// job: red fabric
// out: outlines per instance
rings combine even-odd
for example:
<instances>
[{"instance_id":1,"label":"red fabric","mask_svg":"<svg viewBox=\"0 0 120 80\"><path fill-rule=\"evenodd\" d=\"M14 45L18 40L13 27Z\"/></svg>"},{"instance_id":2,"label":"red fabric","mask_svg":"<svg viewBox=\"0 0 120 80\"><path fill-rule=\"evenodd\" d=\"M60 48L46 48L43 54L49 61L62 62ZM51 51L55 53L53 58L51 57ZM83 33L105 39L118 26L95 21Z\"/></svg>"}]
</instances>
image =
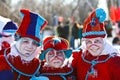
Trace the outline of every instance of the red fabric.
<instances>
[{"instance_id":1,"label":"red fabric","mask_svg":"<svg viewBox=\"0 0 120 80\"><path fill-rule=\"evenodd\" d=\"M0 51L0 55L4 55L5 48L6 49L10 47L10 44L6 42L2 42L2 49ZM11 51L9 50L8 50L7 54Z\"/></svg>"},{"instance_id":2,"label":"red fabric","mask_svg":"<svg viewBox=\"0 0 120 80\"><path fill-rule=\"evenodd\" d=\"M115 8L116 7L112 6L110 8L110 16L113 23L117 22L116 21Z\"/></svg>"},{"instance_id":3,"label":"red fabric","mask_svg":"<svg viewBox=\"0 0 120 80\"><path fill-rule=\"evenodd\" d=\"M53 36L52 36L45 38L45 39L43 43L44 47L44 51L45 50L49 48L52 48L56 50L67 50L69 46L69 44L67 40L60 37L57 38ZM58 41L56 44L55 41Z\"/></svg>"},{"instance_id":4,"label":"red fabric","mask_svg":"<svg viewBox=\"0 0 120 80\"><path fill-rule=\"evenodd\" d=\"M103 22L99 22L99 18L96 17L96 10L93 10L89 16L88 16L84 22L83 27L82 33L93 32L100 32L104 31L105 33L104 23ZM106 35L107 34L97 34L96 33L92 34L83 36L85 38L90 38L93 37L91 38L100 37L104 38ZM94 19L94 24L96 25L91 25L92 21L92 19ZM102 14L99 15L102 16Z\"/></svg>"},{"instance_id":5,"label":"red fabric","mask_svg":"<svg viewBox=\"0 0 120 80\"><path fill-rule=\"evenodd\" d=\"M31 11L27 10L22 9L22 10L19 11L22 12L24 15L24 17L20 26L16 33L21 35L21 36L26 34L28 27L30 23L30 12Z\"/></svg>"},{"instance_id":6,"label":"red fabric","mask_svg":"<svg viewBox=\"0 0 120 80\"><path fill-rule=\"evenodd\" d=\"M11 70L10 66L8 65L6 61L4 56L2 55L0 55L0 71L5 70Z\"/></svg>"},{"instance_id":7,"label":"red fabric","mask_svg":"<svg viewBox=\"0 0 120 80\"><path fill-rule=\"evenodd\" d=\"M120 7L118 7L115 11L116 21L120 21L120 14L119 16L120 12Z\"/></svg>"},{"instance_id":8,"label":"red fabric","mask_svg":"<svg viewBox=\"0 0 120 80\"><path fill-rule=\"evenodd\" d=\"M31 62L27 63L28 62L25 63L24 61L24 64L19 56L15 57L14 56L10 56L8 59L13 66L20 71L25 73L28 74L33 74L36 70L37 69L39 64L39 60L36 58L34 58ZM0 55L0 71L5 70L11 70L11 68L6 61L6 60L4 56L5 55ZM21 76L19 80L29 80L30 78L31 77L27 77L22 75ZM18 74L18 73L14 71L14 80L17 80ZM9 53L10 52L10 48L9 51L8 49L6 53ZM4 51L3 49L1 53L3 54L3 50Z\"/></svg>"},{"instance_id":9,"label":"red fabric","mask_svg":"<svg viewBox=\"0 0 120 80\"><path fill-rule=\"evenodd\" d=\"M52 74L59 73L63 73L63 74L67 73L71 71L71 68L70 68L66 66L62 68L56 68L46 67L42 67L42 69L40 71L41 75L43 73L48 73ZM64 79L60 76L57 76L54 75L50 76L46 76L50 79L48 80L62 80ZM70 74L66 76L65 75L66 80L77 80L72 78L75 77L73 73Z\"/></svg>"},{"instance_id":10,"label":"red fabric","mask_svg":"<svg viewBox=\"0 0 120 80\"><path fill-rule=\"evenodd\" d=\"M79 52L73 52L72 54L74 55L72 55L74 59L72 61L72 65L75 70L77 68L76 64L77 66L77 62L79 59ZM82 50L81 49L81 51L82 51Z\"/></svg>"},{"instance_id":11,"label":"red fabric","mask_svg":"<svg viewBox=\"0 0 120 80\"><path fill-rule=\"evenodd\" d=\"M10 63L17 69L22 72L26 73L27 74L33 74L37 69L39 64L39 60L35 58L30 62L28 63L24 63L22 62L20 57L19 56L17 57L12 58L14 57L12 56L10 56L9 59ZM21 75L21 76L19 80L28 80L31 78L26 76ZM18 74L18 73L14 71L14 80L17 80Z\"/></svg>"},{"instance_id":12,"label":"red fabric","mask_svg":"<svg viewBox=\"0 0 120 80\"><path fill-rule=\"evenodd\" d=\"M116 8L113 6L111 6L110 11L110 16L113 23L114 23L118 21L120 21L120 14L119 16L120 12L120 7Z\"/></svg>"},{"instance_id":13,"label":"red fabric","mask_svg":"<svg viewBox=\"0 0 120 80\"><path fill-rule=\"evenodd\" d=\"M4 41L3 43L2 41L2 49L9 48L10 46L10 44L9 43Z\"/></svg>"},{"instance_id":14,"label":"red fabric","mask_svg":"<svg viewBox=\"0 0 120 80\"><path fill-rule=\"evenodd\" d=\"M89 24L92 18L95 18L96 14L95 13L95 9L87 18L84 22L83 27L84 25L83 32L84 34L86 31L86 27L87 27L87 30L88 28L90 32L90 28L88 27L87 26Z\"/></svg>"},{"instance_id":15,"label":"red fabric","mask_svg":"<svg viewBox=\"0 0 120 80\"><path fill-rule=\"evenodd\" d=\"M29 10L26 9L22 9L20 11L24 16L20 26L18 29L16 33L16 35L20 35L20 37L29 37L29 38L32 38L33 40L36 40L37 42L40 42L40 40L39 37L38 37L35 35L35 32L34 33L32 33L32 30L35 30L36 29L36 24L38 26L36 22L38 22L38 21L36 21L37 20L37 17L40 17L38 14L35 14L35 13L30 12ZM40 31L47 25L48 22L42 18L40 19L45 22L44 23L42 22L40 24L42 25L39 25L40 28ZM29 28L32 28L29 25L32 25L33 27L35 27L35 28L32 29L29 29ZM32 34L26 34L31 32ZM34 16L32 16L33 14ZM37 16L35 17L35 16ZM42 23L43 23L43 24Z\"/></svg>"},{"instance_id":16,"label":"red fabric","mask_svg":"<svg viewBox=\"0 0 120 80\"><path fill-rule=\"evenodd\" d=\"M43 25L42 25L40 30L42 31L48 23L46 20Z\"/></svg>"},{"instance_id":17,"label":"red fabric","mask_svg":"<svg viewBox=\"0 0 120 80\"><path fill-rule=\"evenodd\" d=\"M86 38L93 38L100 37L104 38L106 35L107 34L102 34L104 35L90 35L83 37Z\"/></svg>"},{"instance_id":18,"label":"red fabric","mask_svg":"<svg viewBox=\"0 0 120 80\"><path fill-rule=\"evenodd\" d=\"M93 75L89 75L89 76L87 80L120 80L120 75L119 77L120 71L120 57L115 56L115 57L110 58L109 60L104 63L99 63L94 66L95 71L96 69L97 75L94 79ZM77 73L76 76L77 74L77 80L85 80L86 75L88 71L90 68L91 64L87 63L84 61L83 60L81 56L82 52L81 50L80 53L76 52L74 52L73 57L74 58L72 63L72 67L73 65ZM89 54L83 53L86 54L85 57L85 59L90 61L96 58L97 57L94 57L88 53ZM104 60L109 57L107 56L109 55L102 55L101 57L100 55L98 61ZM76 55L77 53L77 57Z\"/></svg>"},{"instance_id":19,"label":"red fabric","mask_svg":"<svg viewBox=\"0 0 120 80\"><path fill-rule=\"evenodd\" d=\"M16 34L16 35L20 35L20 37L26 37L33 38L31 39L38 41L36 42L40 42L40 39L33 35L29 35L25 33L27 32L29 26L32 22L31 23L31 19L30 15L31 17L30 13L31 13L29 10L25 9L21 9L20 11L24 16L20 26L17 31Z\"/></svg>"}]
</instances>

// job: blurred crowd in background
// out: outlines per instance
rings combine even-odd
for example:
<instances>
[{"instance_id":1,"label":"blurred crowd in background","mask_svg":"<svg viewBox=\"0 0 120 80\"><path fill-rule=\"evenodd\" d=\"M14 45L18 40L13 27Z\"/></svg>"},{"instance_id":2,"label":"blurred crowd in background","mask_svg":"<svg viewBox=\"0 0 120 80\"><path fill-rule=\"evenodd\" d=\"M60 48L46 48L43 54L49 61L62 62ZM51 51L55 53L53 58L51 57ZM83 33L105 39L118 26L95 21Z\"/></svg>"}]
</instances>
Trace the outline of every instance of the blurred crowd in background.
<instances>
[{"instance_id":1,"label":"blurred crowd in background","mask_svg":"<svg viewBox=\"0 0 120 80\"><path fill-rule=\"evenodd\" d=\"M107 32L107 40L113 45L117 48L120 49L120 0L82 0L69 0L71 1L63 0L58 0L60 1L52 0L1 0L0 3L0 15L4 17L9 18L15 22L19 25L21 18L19 15L19 11L21 8L25 8L38 13L43 16L48 20L48 24L46 28L43 30L43 34L42 38L44 39L46 37L50 35L54 35L62 37L66 39L70 42L70 47L73 49L77 48L81 45L82 39L81 41L82 36L81 31L82 33L83 23L84 21L90 12L99 7L103 8L106 12L107 14L107 18L104 24L105 24L105 28Z\"/></svg>"}]
</instances>

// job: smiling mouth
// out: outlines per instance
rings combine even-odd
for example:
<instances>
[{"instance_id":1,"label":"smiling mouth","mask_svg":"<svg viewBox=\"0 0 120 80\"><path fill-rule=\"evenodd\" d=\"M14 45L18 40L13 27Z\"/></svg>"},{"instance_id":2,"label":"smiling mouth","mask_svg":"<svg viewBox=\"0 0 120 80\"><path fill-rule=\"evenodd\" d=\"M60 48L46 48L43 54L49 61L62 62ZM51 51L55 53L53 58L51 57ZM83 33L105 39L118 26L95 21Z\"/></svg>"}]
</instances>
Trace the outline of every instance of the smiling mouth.
<instances>
[{"instance_id":1,"label":"smiling mouth","mask_svg":"<svg viewBox=\"0 0 120 80\"><path fill-rule=\"evenodd\" d=\"M99 48L95 49L90 49L91 51L95 52L99 50Z\"/></svg>"},{"instance_id":2,"label":"smiling mouth","mask_svg":"<svg viewBox=\"0 0 120 80\"><path fill-rule=\"evenodd\" d=\"M32 52L32 50L25 50L28 52Z\"/></svg>"},{"instance_id":3,"label":"smiling mouth","mask_svg":"<svg viewBox=\"0 0 120 80\"><path fill-rule=\"evenodd\" d=\"M28 55L29 57L30 53L25 53L27 57Z\"/></svg>"}]
</instances>

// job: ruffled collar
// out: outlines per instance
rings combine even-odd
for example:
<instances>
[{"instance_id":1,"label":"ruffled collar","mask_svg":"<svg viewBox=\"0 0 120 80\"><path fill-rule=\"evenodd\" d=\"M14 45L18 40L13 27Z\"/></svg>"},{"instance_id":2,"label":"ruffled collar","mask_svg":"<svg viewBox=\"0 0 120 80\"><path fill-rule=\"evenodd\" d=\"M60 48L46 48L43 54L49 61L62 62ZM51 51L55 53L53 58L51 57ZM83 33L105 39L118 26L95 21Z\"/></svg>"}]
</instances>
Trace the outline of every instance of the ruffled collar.
<instances>
[{"instance_id":1,"label":"ruffled collar","mask_svg":"<svg viewBox=\"0 0 120 80\"><path fill-rule=\"evenodd\" d=\"M105 42L104 47L104 49L100 55L106 55L116 53L118 54L119 52L117 49L112 46L109 42ZM84 53L86 50L87 50L85 44L85 42L81 47Z\"/></svg>"},{"instance_id":2,"label":"ruffled collar","mask_svg":"<svg viewBox=\"0 0 120 80\"><path fill-rule=\"evenodd\" d=\"M104 46L104 50L102 51L101 55L113 54L114 53L119 53L119 51L113 47L110 43L106 42Z\"/></svg>"}]
</instances>

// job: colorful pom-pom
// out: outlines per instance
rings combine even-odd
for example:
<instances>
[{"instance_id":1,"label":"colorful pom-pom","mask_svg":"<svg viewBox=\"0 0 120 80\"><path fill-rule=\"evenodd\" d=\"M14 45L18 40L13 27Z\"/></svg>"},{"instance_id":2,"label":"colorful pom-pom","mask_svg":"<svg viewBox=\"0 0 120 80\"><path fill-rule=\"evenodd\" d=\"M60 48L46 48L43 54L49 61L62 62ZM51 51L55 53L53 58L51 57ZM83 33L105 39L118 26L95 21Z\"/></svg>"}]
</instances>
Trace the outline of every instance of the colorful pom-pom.
<instances>
[{"instance_id":1,"label":"colorful pom-pom","mask_svg":"<svg viewBox=\"0 0 120 80\"><path fill-rule=\"evenodd\" d=\"M99 22L101 23L105 21L106 17L106 13L105 12L102 8L98 8L97 10L96 8L96 17L99 18Z\"/></svg>"}]
</instances>

